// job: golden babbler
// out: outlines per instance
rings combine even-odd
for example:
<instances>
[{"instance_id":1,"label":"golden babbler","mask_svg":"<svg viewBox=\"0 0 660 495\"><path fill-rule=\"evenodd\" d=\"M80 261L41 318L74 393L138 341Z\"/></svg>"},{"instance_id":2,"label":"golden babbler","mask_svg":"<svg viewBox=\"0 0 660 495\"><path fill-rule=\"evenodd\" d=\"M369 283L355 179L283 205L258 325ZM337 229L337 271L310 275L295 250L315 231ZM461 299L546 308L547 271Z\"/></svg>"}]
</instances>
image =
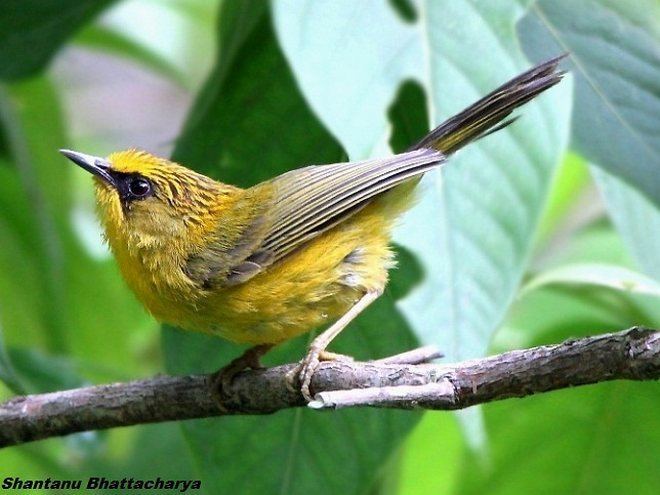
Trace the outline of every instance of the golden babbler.
<instances>
[{"instance_id":1,"label":"golden babbler","mask_svg":"<svg viewBox=\"0 0 660 495\"><path fill-rule=\"evenodd\" d=\"M248 366L257 367L260 356L275 345L320 326L330 324L329 328L314 340L299 369L302 394L310 401L310 380L320 360L333 355L324 349L343 328L382 293L394 262L389 243L394 220L412 203L414 188L422 174L445 163L448 157L466 144L508 125L515 119L505 120L513 110L560 81L563 73L556 70L560 56L519 75L452 118L444 122L406 152L386 158L299 168L247 189L224 184L164 159L138 150L121 151L102 158L62 149L61 153L94 175L100 216L111 249L130 288L157 319L185 329L214 334L236 342L256 345L224 369L222 381L226 386L236 372Z\"/></svg>"}]
</instances>

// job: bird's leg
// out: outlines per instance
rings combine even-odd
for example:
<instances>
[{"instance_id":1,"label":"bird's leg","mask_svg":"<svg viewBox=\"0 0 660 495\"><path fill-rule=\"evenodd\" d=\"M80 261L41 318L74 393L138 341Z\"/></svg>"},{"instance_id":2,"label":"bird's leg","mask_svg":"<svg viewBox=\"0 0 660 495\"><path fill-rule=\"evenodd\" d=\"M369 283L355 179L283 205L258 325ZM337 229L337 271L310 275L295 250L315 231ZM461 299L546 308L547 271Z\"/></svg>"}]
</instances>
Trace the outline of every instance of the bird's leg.
<instances>
[{"instance_id":1,"label":"bird's leg","mask_svg":"<svg viewBox=\"0 0 660 495\"><path fill-rule=\"evenodd\" d=\"M317 369L321 360L329 360L347 358L349 356L343 356L328 352L325 350L334 338L354 319L383 293L380 291L367 292L361 299L360 299L338 320L326 330L314 339L308 349L308 352L294 372L297 374L300 381L300 390L304 398L308 401L312 400L310 389L311 378Z\"/></svg>"},{"instance_id":2,"label":"bird's leg","mask_svg":"<svg viewBox=\"0 0 660 495\"><path fill-rule=\"evenodd\" d=\"M246 369L258 369L262 368L260 358L272 348L275 344L260 344L252 347L248 349L241 355L233 360L216 373L212 382L212 390L220 407L226 409L223 404L223 398L228 396L228 390L236 374Z\"/></svg>"}]
</instances>

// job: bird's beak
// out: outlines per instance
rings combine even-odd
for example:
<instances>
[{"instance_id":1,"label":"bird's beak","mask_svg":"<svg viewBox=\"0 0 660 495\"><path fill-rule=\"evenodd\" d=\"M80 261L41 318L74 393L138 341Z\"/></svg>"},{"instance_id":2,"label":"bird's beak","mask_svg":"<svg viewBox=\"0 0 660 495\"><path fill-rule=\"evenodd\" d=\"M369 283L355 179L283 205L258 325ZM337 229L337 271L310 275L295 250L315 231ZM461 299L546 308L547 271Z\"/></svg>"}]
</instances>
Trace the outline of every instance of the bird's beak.
<instances>
[{"instance_id":1,"label":"bird's beak","mask_svg":"<svg viewBox=\"0 0 660 495\"><path fill-rule=\"evenodd\" d=\"M115 181L113 177L109 172L111 168L109 163L106 159L66 149L59 149L60 153L82 168L105 181L111 185L115 185Z\"/></svg>"}]
</instances>

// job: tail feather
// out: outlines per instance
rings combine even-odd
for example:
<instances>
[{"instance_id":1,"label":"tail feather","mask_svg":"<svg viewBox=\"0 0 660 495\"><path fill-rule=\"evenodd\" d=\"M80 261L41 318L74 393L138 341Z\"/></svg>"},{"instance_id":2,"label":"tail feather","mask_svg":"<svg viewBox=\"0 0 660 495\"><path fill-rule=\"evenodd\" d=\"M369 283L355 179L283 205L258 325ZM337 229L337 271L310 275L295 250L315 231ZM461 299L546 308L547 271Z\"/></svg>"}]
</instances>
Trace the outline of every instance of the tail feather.
<instances>
[{"instance_id":1,"label":"tail feather","mask_svg":"<svg viewBox=\"0 0 660 495\"><path fill-rule=\"evenodd\" d=\"M557 70L558 64L568 54L564 54L538 65L514 78L453 117L444 122L409 149L433 148L445 154L450 155L467 144L499 130L511 124L517 117L506 119L516 108L524 104L560 81L565 73Z\"/></svg>"}]
</instances>

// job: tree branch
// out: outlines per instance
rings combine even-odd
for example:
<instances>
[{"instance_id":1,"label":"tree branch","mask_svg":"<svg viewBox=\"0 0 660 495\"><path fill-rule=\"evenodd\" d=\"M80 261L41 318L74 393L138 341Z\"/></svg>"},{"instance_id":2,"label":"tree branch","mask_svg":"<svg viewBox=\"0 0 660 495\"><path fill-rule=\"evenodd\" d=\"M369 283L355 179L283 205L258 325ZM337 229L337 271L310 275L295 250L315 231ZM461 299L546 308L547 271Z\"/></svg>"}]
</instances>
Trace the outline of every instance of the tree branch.
<instances>
[{"instance_id":1,"label":"tree branch","mask_svg":"<svg viewBox=\"0 0 660 495\"><path fill-rule=\"evenodd\" d=\"M312 389L318 392L310 406L314 409L363 406L409 409L459 409L482 403L580 385L618 379L651 380L660 378L660 331L635 327L622 332L566 341L560 344L508 352L482 359L472 360L450 365L414 364L434 356L433 351L424 348L380 361L364 362L323 362L312 381ZM232 396L225 404L229 411L222 411L215 402L209 388L214 375L169 376L14 398L0 405L0 446L9 446L40 439L83 431L166 421L239 414L268 414L282 409L306 405L301 396L287 387L285 376L296 364L288 364L267 369L241 372L232 383Z\"/></svg>"}]
</instances>

